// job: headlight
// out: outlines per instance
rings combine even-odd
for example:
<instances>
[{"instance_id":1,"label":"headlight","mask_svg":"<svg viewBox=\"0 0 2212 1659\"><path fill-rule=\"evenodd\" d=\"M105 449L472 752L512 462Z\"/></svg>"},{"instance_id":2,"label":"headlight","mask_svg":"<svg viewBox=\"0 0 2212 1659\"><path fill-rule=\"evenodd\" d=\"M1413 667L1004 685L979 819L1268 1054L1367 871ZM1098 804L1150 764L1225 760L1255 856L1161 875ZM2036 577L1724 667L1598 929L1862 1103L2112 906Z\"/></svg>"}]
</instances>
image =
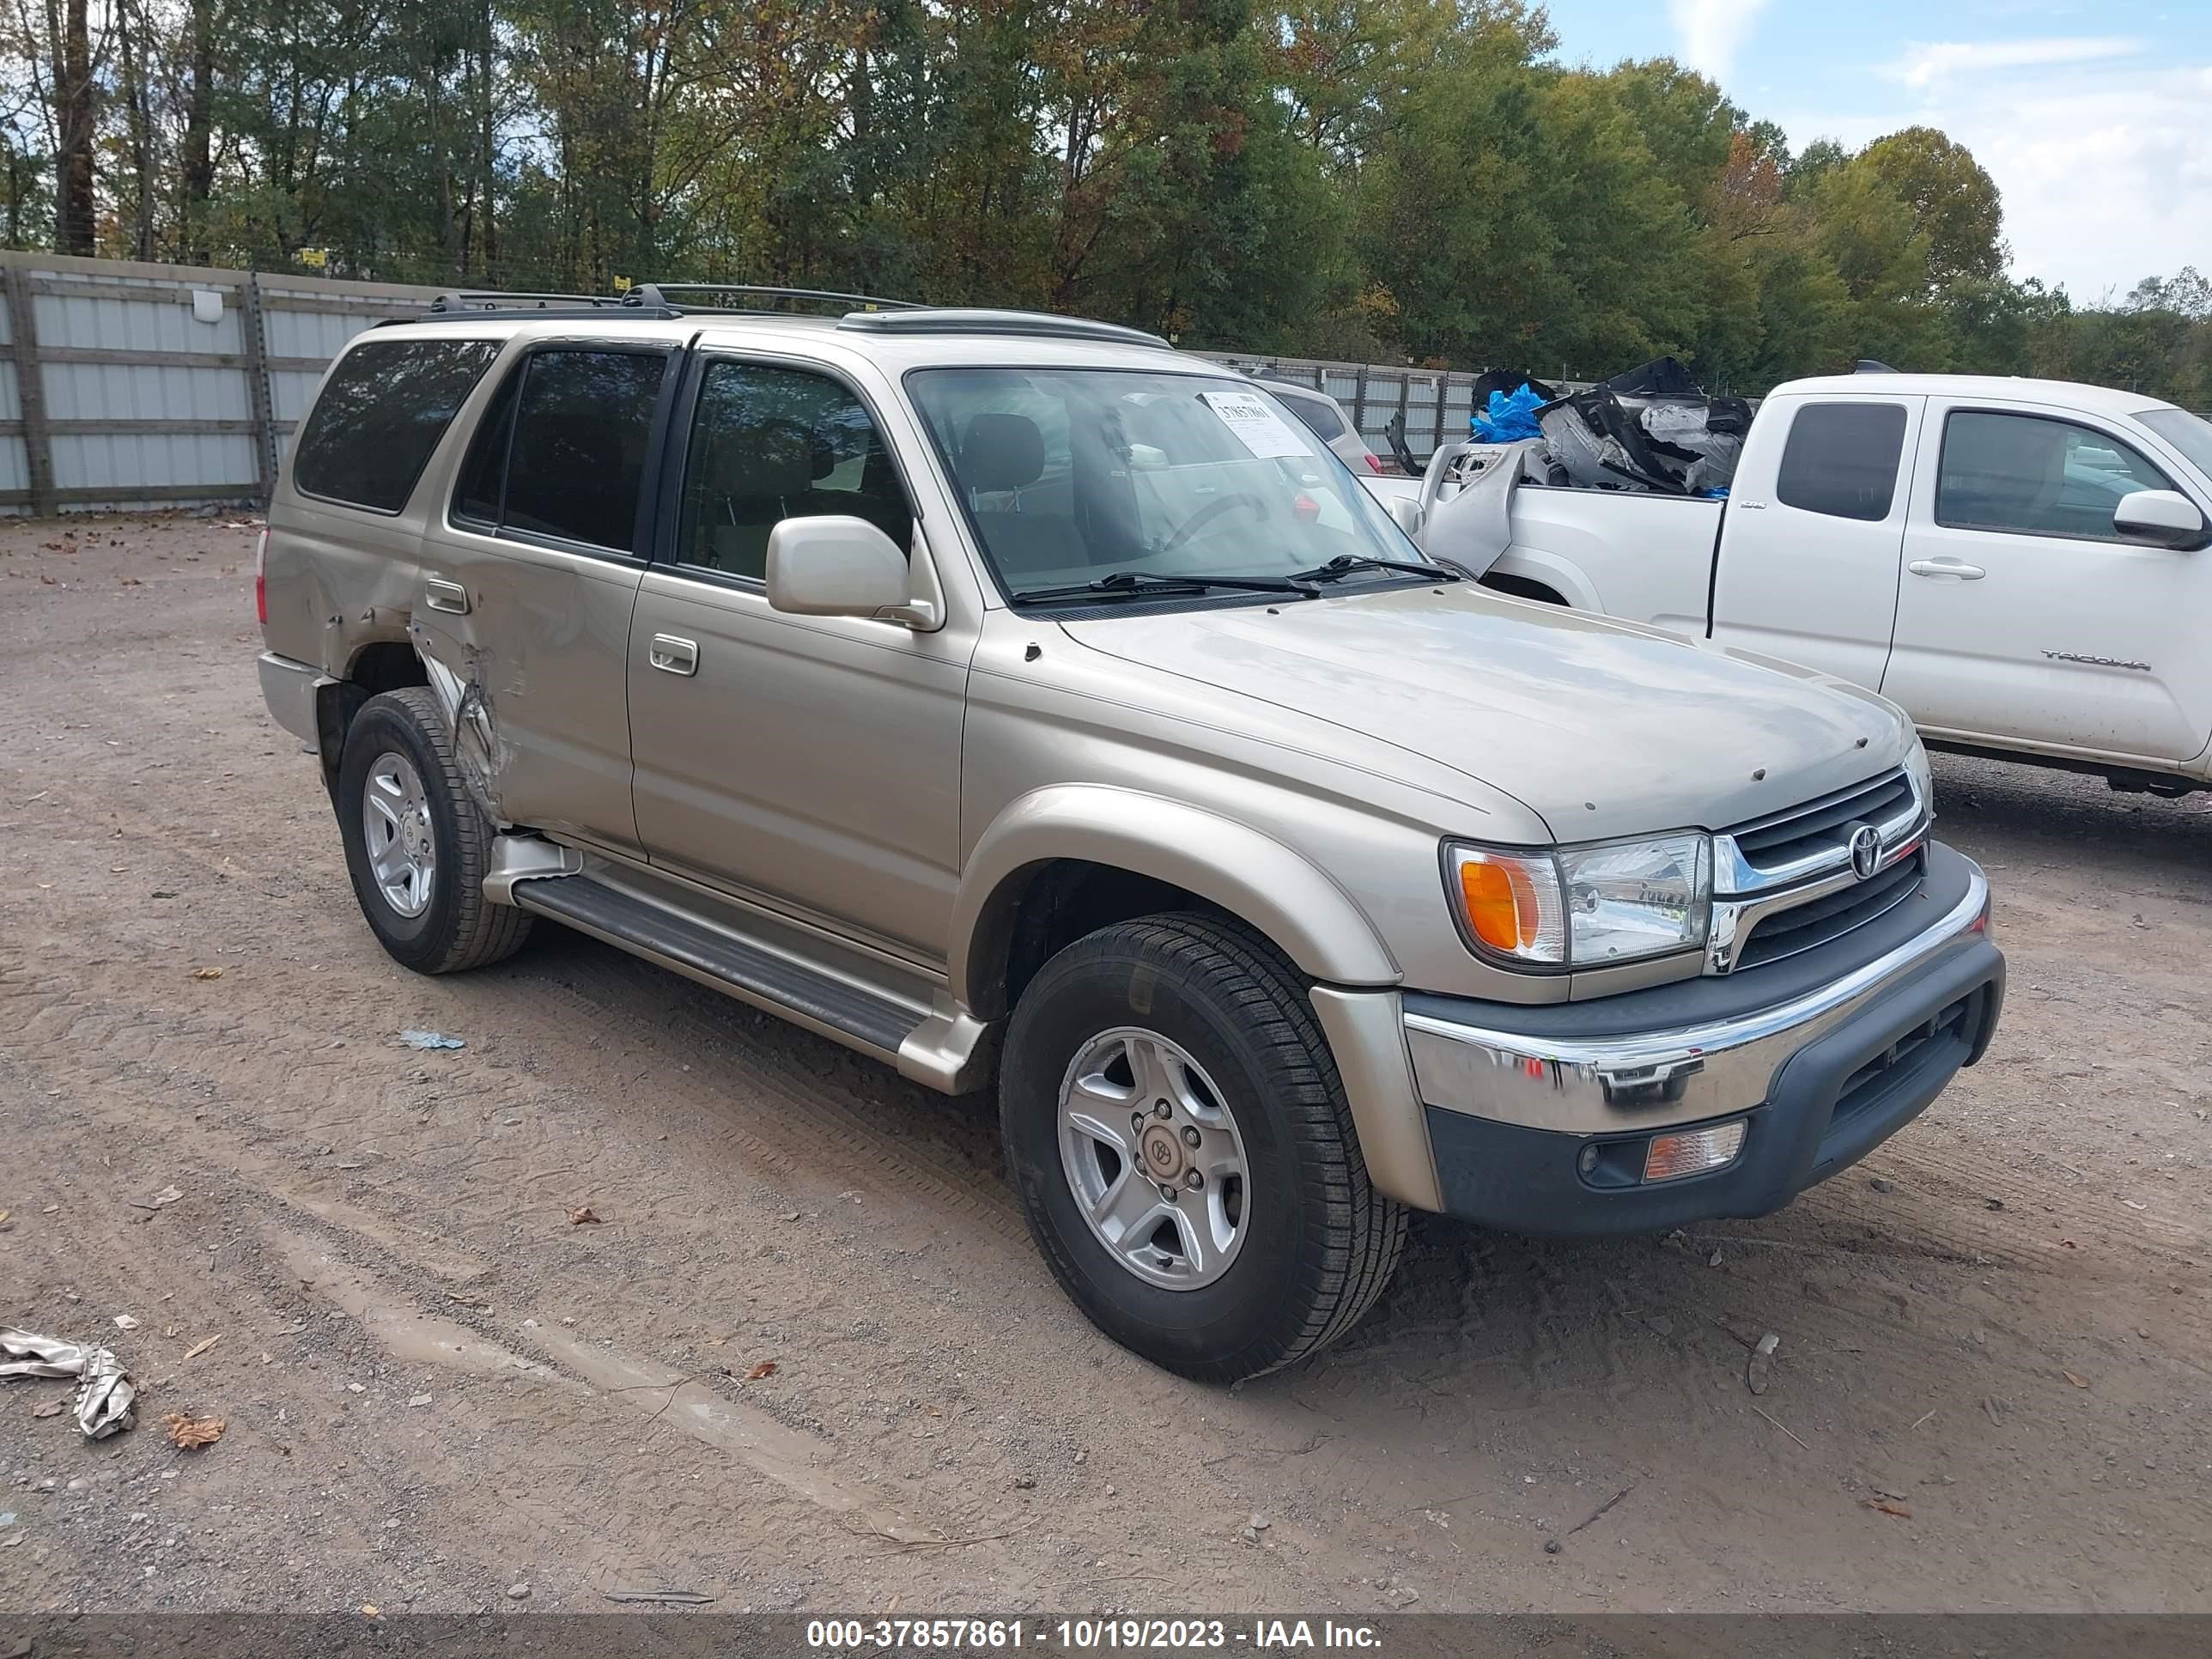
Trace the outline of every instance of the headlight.
<instances>
[{"instance_id":1,"label":"headlight","mask_svg":"<svg viewBox=\"0 0 2212 1659\"><path fill-rule=\"evenodd\" d=\"M1703 946L1710 920L1712 864L1709 836L1688 833L1524 854L1449 842L1444 860L1451 894L1465 936L1479 953L1513 966L1540 969L1586 969Z\"/></svg>"},{"instance_id":2,"label":"headlight","mask_svg":"<svg viewBox=\"0 0 2212 1659\"><path fill-rule=\"evenodd\" d=\"M1932 813L1934 796L1931 764L1925 746L1917 735L1905 761L1905 768L1917 792L1922 807Z\"/></svg>"}]
</instances>

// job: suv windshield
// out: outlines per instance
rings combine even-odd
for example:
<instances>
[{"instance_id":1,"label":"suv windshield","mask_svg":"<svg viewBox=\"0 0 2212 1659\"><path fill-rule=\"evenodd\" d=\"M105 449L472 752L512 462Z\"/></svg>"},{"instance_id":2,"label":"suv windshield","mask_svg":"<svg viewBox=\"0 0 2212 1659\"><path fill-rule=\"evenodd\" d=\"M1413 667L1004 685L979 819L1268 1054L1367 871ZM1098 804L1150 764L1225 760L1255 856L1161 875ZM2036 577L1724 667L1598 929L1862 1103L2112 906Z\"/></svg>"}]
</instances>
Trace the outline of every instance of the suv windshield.
<instances>
[{"instance_id":1,"label":"suv windshield","mask_svg":"<svg viewBox=\"0 0 2212 1659\"><path fill-rule=\"evenodd\" d=\"M1000 582L1011 598L1046 590L1079 589L1109 575L1165 578L1288 578L1340 561L1373 580L1404 580L1410 572L1373 568L1365 561L1417 562L1420 555L1339 459L1280 403L1248 380L1198 375L1103 369L957 368L915 371L908 384Z\"/></svg>"}]
</instances>

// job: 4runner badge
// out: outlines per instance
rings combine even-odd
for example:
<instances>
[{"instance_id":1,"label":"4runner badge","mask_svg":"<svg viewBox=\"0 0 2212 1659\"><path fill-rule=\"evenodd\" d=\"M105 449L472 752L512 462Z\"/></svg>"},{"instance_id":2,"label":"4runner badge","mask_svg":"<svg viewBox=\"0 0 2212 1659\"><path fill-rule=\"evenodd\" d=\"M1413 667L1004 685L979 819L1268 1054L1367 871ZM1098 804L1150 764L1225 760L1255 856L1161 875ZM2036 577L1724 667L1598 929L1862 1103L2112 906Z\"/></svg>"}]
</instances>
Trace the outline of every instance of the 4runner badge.
<instances>
[{"instance_id":1,"label":"4runner badge","mask_svg":"<svg viewBox=\"0 0 2212 1659\"><path fill-rule=\"evenodd\" d=\"M1852 868L1857 878L1862 881L1870 878L1875 872L1879 864L1881 849L1880 833L1874 826L1862 823L1852 828L1848 842Z\"/></svg>"}]
</instances>

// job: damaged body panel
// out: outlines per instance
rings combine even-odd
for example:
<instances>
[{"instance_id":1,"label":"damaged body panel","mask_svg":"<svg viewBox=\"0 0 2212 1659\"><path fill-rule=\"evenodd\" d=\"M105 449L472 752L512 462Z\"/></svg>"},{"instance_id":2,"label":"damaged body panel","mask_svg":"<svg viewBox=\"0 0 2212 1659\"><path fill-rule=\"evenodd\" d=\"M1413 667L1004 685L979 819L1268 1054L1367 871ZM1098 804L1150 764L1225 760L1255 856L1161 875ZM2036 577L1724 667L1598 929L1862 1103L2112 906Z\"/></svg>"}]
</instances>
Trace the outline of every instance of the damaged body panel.
<instances>
[{"instance_id":1,"label":"damaged body panel","mask_svg":"<svg viewBox=\"0 0 2212 1659\"><path fill-rule=\"evenodd\" d=\"M520 544L443 524L425 537L420 593L410 633L453 726L457 759L473 793L497 823L526 823L626 849L639 846L630 791L630 737L623 667L643 564L608 554Z\"/></svg>"}]
</instances>

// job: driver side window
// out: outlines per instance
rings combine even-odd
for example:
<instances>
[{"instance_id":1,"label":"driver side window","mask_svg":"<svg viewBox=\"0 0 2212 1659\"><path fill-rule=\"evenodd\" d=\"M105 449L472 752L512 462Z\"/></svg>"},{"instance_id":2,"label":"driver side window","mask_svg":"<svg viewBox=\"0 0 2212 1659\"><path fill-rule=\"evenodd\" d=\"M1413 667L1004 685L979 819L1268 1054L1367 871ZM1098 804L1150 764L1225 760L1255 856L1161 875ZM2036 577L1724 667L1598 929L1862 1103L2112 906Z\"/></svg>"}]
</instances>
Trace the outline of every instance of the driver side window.
<instances>
[{"instance_id":1,"label":"driver side window","mask_svg":"<svg viewBox=\"0 0 2212 1659\"><path fill-rule=\"evenodd\" d=\"M776 524L793 516L850 515L872 522L905 551L912 545L912 512L887 446L858 395L833 378L802 370L715 358L705 364L686 457L676 556L678 563L757 580L764 580L768 538Z\"/></svg>"},{"instance_id":2,"label":"driver side window","mask_svg":"<svg viewBox=\"0 0 2212 1659\"><path fill-rule=\"evenodd\" d=\"M1948 527L2059 536L2076 539L2118 541L2112 514L2123 497L2137 490L2172 489L2164 474L2127 444L2102 432L2060 419L1979 410L1954 410L1947 418L1936 487L1936 519Z\"/></svg>"}]
</instances>

